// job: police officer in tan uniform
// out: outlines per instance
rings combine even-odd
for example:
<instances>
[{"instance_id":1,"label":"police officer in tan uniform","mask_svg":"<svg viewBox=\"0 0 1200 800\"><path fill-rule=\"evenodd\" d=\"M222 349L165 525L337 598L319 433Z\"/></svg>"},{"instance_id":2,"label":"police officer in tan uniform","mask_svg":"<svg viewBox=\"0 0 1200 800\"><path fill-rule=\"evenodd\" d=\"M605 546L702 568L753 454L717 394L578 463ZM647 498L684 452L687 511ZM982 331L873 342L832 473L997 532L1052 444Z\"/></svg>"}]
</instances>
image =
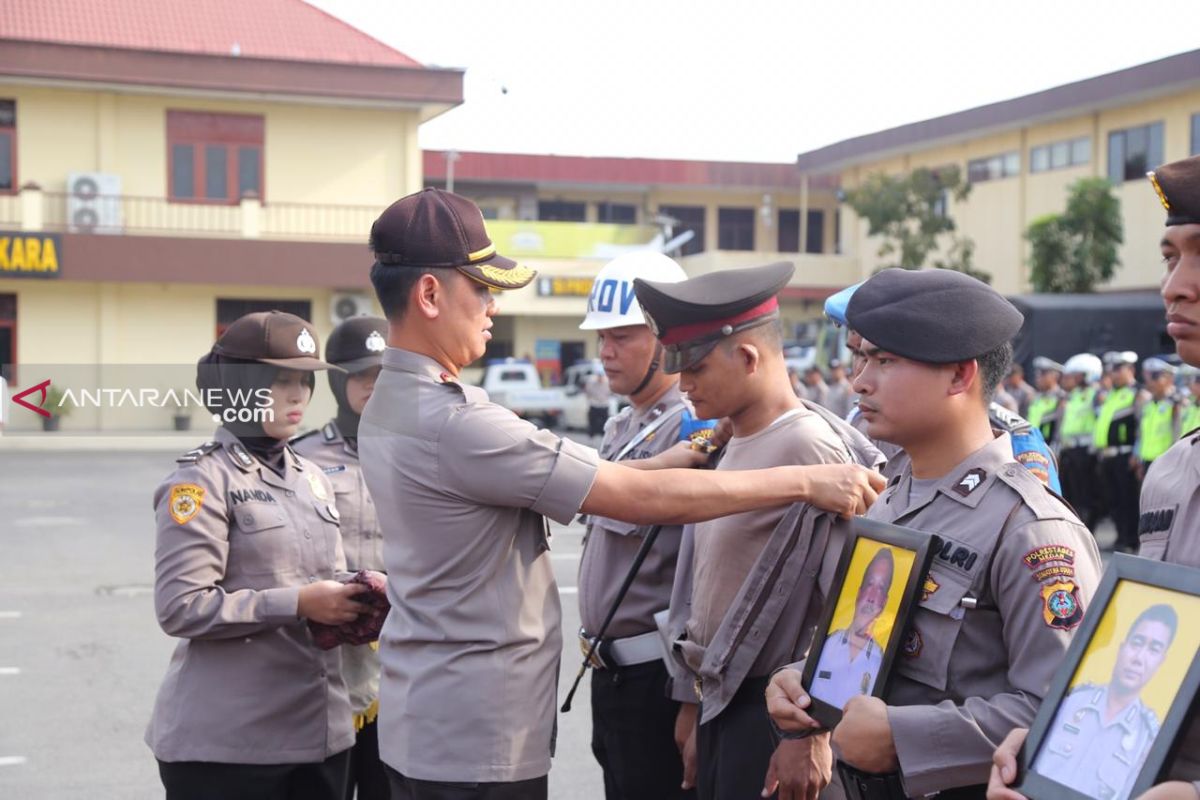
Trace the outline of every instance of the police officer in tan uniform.
<instances>
[{"instance_id":1,"label":"police officer in tan uniform","mask_svg":"<svg viewBox=\"0 0 1200 800\"><path fill-rule=\"evenodd\" d=\"M600 459L597 451L539 429L488 400L484 390L458 381L461 370L484 354L497 307L493 291L527 286L535 272L499 255L487 235L481 212L468 198L428 188L395 202L373 225L371 243L376 259L370 274L390 327L383 368L360 424L359 444L365 476L383 528L391 610L381 636L380 748L394 798L545 798L555 735L555 697L561 648L561 609L548 552L547 517L566 524L580 511L636 524L677 524L803 499L845 514L872 501L874 481L867 470L853 466L797 467L723 475L666 469L653 473ZM681 444L685 464L693 463L692 452Z\"/></svg>"},{"instance_id":2,"label":"police officer in tan uniform","mask_svg":"<svg viewBox=\"0 0 1200 800\"><path fill-rule=\"evenodd\" d=\"M305 620L329 624L349 622L366 609L353 598L367 587L337 582L347 575L332 484L319 468L294 453L286 444L302 420L314 383L314 371L330 368L318 358L317 336L310 324L292 315L276 311L248 315L232 323L198 366L197 383L208 408L223 421L213 440L178 458L178 467L156 489L155 607L162 630L179 640L157 697L146 739L159 763L160 774L169 800L279 797L342 800L354 733L339 649L322 651L315 647Z\"/></svg>"},{"instance_id":3,"label":"police officer in tan uniform","mask_svg":"<svg viewBox=\"0 0 1200 800\"><path fill-rule=\"evenodd\" d=\"M319 466L333 485L348 571L383 570L382 535L374 505L363 478L358 451L358 427L361 413L371 394L382 363L382 354L386 347L387 322L379 317L361 316L344 321L331 332L326 348L326 360L340 369L328 371L330 387L337 403L337 415L323 427L292 440L293 451ZM357 736L352 754L346 800L357 796L358 800L387 800L388 782L378 755L377 723L379 675L380 670L376 644L342 645L343 674L347 683Z\"/></svg>"},{"instance_id":4,"label":"police officer in tan uniform","mask_svg":"<svg viewBox=\"0 0 1200 800\"><path fill-rule=\"evenodd\" d=\"M876 274L854 293L847 310L848 323L861 334L866 364L854 382L870 435L904 446L911 460L867 516L939 535L945 543L936 554L885 697L852 697L833 736L842 780L829 796L843 789L852 797L981 797L995 746L1017 722L1031 721L1099 580L1100 560L1093 538L1066 505L1014 459L1008 436L991 429L987 403L1011 360L1011 338L1021 326L1022 315L993 289L961 273L944 270L914 271L891 269ZM795 669L778 672L767 695L773 718L783 730L824 736L804 710L809 702Z\"/></svg>"},{"instance_id":5,"label":"police officer in tan uniform","mask_svg":"<svg viewBox=\"0 0 1200 800\"><path fill-rule=\"evenodd\" d=\"M1161 289L1167 316L1167 332L1175 340L1176 350L1186 365L1200 366L1200 157L1192 157L1164 165L1149 173L1150 182L1168 214L1160 246L1166 270ZM1141 488L1138 524L1140 541L1139 556L1200 569L1200 451L1200 432L1192 431L1151 464ZM1200 800L1200 720L1192 719L1178 747L1174 762L1167 766L1167 781L1142 794L1144 800ZM1027 731L1018 730L1008 737L995 755L995 765L989 785L989 797L998 800L1017 800L1023 796L1005 786L1016 778L1015 758Z\"/></svg>"},{"instance_id":6,"label":"police officer in tan uniform","mask_svg":"<svg viewBox=\"0 0 1200 800\"><path fill-rule=\"evenodd\" d=\"M668 674L654 616L668 607L680 547L681 525L662 526L596 651L601 656L591 677L592 751L603 768L606 800L663 800L691 795L681 789L682 769L674 738L674 724L679 705L667 695ZM681 424L692 412L679 390L677 377L662 370L663 349L647 326L632 289L635 276L673 283L687 279L681 267L665 255L650 250L623 254L604 266L596 276L581 329L597 332L600 358L613 391L629 398L631 404L608 421L599 450L603 460L636 464L668 450L680 440ZM596 515L589 517L579 571L580 639L585 653L611 607L651 528Z\"/></svg>"},{"instance_id":7,"label":"police officer in tan uniform","mask_svg":"<svg viewBox=\"0 0 1200 800\"><path fill-rule=\"evenodd\" d=\"M680 373L680 384L701 417L728 417L733 431L716 470L741 470L788 464L852 463L856 456L846 438L859 436L844 421L810 400L797 398L791 390L783 357L778 295L795 270L786 262L754 268L714 272L682 282L666 284L639 278L634 285L645 315L665 347L664 370ZM692 678L675 681L681 689L694 682L696 696L681 708L677 737L690 728L695 739L698 798L750 797L775 780L766 781L777 747L761 700L771 669L794 658L798 640L805 636L804 613L785 614L779 626L765 626L753 636L736 613L757 569L776 567L772 544L778 526L790 509L779 507L713 519L693 526L689 560L680 562L671 612L684 617L682 629L669 624L669 636ZM786 742L783 750L804 749L811 743ZM873 448L865 463L874 466L877 454ZM794 586L780 586L779 594L793 594Z\"/></svg>"}]
</instances>

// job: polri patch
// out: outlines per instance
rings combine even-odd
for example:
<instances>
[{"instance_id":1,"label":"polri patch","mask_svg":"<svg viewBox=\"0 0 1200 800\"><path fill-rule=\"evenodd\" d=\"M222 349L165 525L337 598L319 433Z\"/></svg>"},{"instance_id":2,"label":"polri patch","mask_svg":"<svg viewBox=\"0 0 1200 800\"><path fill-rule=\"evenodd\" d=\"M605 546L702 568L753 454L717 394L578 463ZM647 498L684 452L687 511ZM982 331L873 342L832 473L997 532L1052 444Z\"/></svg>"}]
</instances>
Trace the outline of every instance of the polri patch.
<instances>
[{"instance_id":1,"label":"polri patch","mask_svg":"<svg viewBox=\"0 0 1200 800\"><path fill-rule=\"evenodd\" d=\"M169 511L174 521L180 525L184 525L197 515L202 506L206 491L205 489L194 484L178 484L171 487L169 498Z\"/></svg>"},{"instance_id":2,"label":"polri patch","mask_svg":"<svg viewBox=\"0 0 1200 800\"><path fill-rule=\"evenodd\" d=\"M1044 601L1043 616L1048 627L1066 630L1074 629L1083 619L1083 608L1078 597L1078 589L1073 581L1060 581L1042 587L1042 596Z\"/></svg>"},{"instance_id":3,"label":"polri patch","mask_svg":"<svg viewBox=\"0 0 1200 800\"><path fill-rule=\"evenodd\" d=\"M963 497L967 497L981 485L987 476L987 472L981 468L974 468L970 470L954 485L953 490Z\"/></svg>"}]
</instances>

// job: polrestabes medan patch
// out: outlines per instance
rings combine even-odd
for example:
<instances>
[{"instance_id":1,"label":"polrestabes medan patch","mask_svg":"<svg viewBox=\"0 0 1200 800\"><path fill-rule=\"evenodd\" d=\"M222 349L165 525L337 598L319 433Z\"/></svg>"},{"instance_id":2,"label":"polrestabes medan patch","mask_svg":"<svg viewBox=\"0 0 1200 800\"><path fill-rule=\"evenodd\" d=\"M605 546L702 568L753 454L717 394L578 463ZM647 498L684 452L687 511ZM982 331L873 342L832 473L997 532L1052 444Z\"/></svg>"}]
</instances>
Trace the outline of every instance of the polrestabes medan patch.
<instances>
[{"instance_id":1,"label":"polrestabes medan patch","mask_svg":"<svg viewBox=\"0 0 1200 800\"><path fill-rule=\"evenodd\" d=\"M1041 546L1028 551L1023 557L1023 561L1031 570L1037 570L1050 563L1058 563L1073 565L1075 560L1075 553L1072 548L1062 545L1053 544Z\"/></svg>"},{"instance_id":2,"label":"polrestabes medan patch","mask_svg":"<svg viewBox=\"0 0 1200 800\"><path fill-rule=\"evenodd\" d=\"M954 485L953 490L963 497L967 497L983 483L987 476L987 472L981 468L974 468L970 470Z\"/></svg>"},{"instance_id":3,"label":"polrestabes medan patch","mask_svg":"<svg viewBox=\"0 0 1200 800\"><path fill-rule=\"evenodd\" d=\"M252 501L273 503L277 502L276 498L267 491L260 489L247 489L243 490L230 490L230 506Z\"/></svg>"},{"instance_id":4,"label":"polrestabes medan patch","mask_svg":"<svg viewBox=\"0 0 1200 800\"><path fill-rule=\"evenodd\" d=\"M1138 535L1149 534L1171 530L1176 510L1173 506L1173 508L1159 509L1144 512L1139 516Z\"/></svg>"}]
</instances>

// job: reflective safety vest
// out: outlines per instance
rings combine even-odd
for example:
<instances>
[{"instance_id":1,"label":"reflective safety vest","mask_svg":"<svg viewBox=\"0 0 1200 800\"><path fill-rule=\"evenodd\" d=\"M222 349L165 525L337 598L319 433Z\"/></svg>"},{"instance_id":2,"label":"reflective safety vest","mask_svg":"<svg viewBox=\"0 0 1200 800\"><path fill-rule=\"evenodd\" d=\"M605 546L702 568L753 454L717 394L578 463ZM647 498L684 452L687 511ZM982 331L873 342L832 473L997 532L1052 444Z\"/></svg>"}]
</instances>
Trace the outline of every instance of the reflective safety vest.
<instances>
[{"instance_id":1,"label":"reflective safety vest","mask_svg":"<svg viewBox=\"0 0 1200 800\"><path fill-rule=\"evenodd\" d=\"M1048 442L1053 442L1060 416L1059 405L1061 398L1061 392L1055 391L1037 395L1029 405L1027 419L1031 425L1040 429L1044 439Z\"/></svg>"},{"instance_id":2,"label":"reflective safety vest","mask_svg":"<svg viewBox=\"0 0 1200 800\"><path fill-rule=\"evenodd\" d=\"M1137 387L1133 385L1112 389L1106 397L1097 415L1094 436L1094 446L1098 449L1131 445L1134 444L1136 419L1133 419L1135 412L1134 404L1137 396Z\"/></svg>"},{"instance_id":3,"label":"reflective safety vest","mask_svg":"<svg viewBox=\"0 0 1200 800\"><path fill-rule=\"evenodd\" d=\"M1090 446L1095 428L1096 416L1095 409L1096 387L1091 387L1073 389L1069 395L1063 413L1060 429L1060 437L1064 447Z\"/></svg>"},{"instance_id":4,"label":"reflective safety vest","mask_svg":"<svg viewBox=\"0 0 1200 800\"><path fill-rule=\"evenodd\" d=\"M1193 398L1184 405L1181 417L1181 422L1179 430L1179 437L1180 437L1200 427L1200 404L1195 397Z\"/></svg>"},{"instance_id":5,"label":"reflective safety vest","mask_svg":"<svg viewBox=\"0 0 1200 800\"><path fill-rule=\"evenodd\" d=\"M1175 440L1175 402L1173 397L1166 397L1161 400L1147 403L1142 407L1139 428L1137 454L1140 459L1147 462L1152 461L1167 451Z\"/></svg>"}]
</instances>

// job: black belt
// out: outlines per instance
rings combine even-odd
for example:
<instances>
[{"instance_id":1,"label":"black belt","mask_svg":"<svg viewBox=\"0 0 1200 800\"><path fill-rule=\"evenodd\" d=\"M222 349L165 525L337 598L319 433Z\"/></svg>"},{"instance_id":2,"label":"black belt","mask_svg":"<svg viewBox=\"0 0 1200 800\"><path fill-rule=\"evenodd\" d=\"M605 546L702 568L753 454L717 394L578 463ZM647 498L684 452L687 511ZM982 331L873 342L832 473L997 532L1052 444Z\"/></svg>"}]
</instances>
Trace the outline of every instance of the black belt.
<instances>
[{"instance_id":1,"label":"black belt","mask_svg":"<svg viewBox=\"0 0 1200 800\"><path fill-rule=\"evenodd\" d=\"M836 766L842 781L843 788L848 800L904 800L908 799L899 771L883 774L867 773L841 761L837 761ZM936 793L937 800L984 800L986 796L986 785L981 784L942 790Z\"/></svg>"}]
</instances>

